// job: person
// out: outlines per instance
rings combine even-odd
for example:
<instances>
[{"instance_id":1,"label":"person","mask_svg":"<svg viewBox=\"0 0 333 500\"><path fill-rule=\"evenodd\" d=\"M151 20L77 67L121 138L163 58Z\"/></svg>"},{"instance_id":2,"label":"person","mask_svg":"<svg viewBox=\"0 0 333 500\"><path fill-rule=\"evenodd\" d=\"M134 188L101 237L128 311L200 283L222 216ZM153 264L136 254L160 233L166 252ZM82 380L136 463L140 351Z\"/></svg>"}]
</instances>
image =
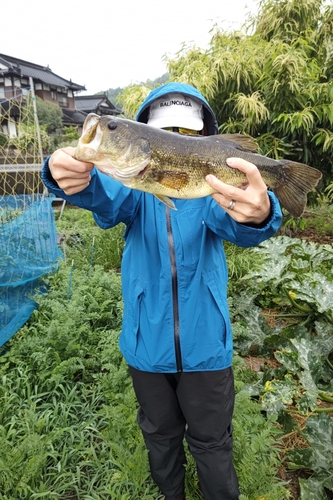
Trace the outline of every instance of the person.
<instances>
[{"instance_id":1,"label":"person","mask_svg":"<svg viewBox=\"0 0 333 500\"><path fill-rule=\"evenodd\" d=\"M123 323L119 341L121 350L128 364L139 406L137 418L147 447L151 474L166 500L184 500L185 462L184 437L196 463L200 487L205 500L237 500L240 493L236 474L232 461L232 418L235 395L232 367L232 334L227 302L227 266L222 241L226 240L242 247L255 246L275 234L281 223L280 205L273 193L268 191L257 168L252 164L238 158L228 159L229 166L245 173L248 183L240 188L229 186L210 174L205 179L217 192L211 196L190 200L173 199L177 210L171 210L153 195L128 188L97 170L92 164L73 159L74 148L67 147L56 151L46 161L42 171L42 178L47 188L58 196L93 212L94 219L101 228L108 229L122 222L126 225L124 250L121 270L124 305ZM135 120L176 133L193 133L204 136L218 134L216 118L208 102L198 90L188 84L170 82L151 91L139 110Z\"/></svg>"}]
</instances>

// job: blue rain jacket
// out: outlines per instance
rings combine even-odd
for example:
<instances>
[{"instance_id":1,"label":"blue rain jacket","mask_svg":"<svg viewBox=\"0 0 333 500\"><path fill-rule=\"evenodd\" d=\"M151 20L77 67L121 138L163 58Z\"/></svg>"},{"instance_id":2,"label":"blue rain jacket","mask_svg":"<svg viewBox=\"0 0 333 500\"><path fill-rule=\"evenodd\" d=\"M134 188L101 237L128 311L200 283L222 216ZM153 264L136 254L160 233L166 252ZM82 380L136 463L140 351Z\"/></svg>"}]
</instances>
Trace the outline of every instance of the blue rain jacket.
<instances>
[{"instance_id":1,"label":"blue rain jacket","mask_svg":"<svg viewBox=\"0 0 333 500\"><path fill-rule=\"evenodd\" d=\"M78 206L92 211L97 224L105 230L122 222L126 224L125 239L126 243L123 255L121 271L124 306L123 324L119 342L121 351L129 365L142 371L173 373L179 371L189 372L219 370L231 366L233 353L232 332L227 303L227 267L222 241L226 240L243 247L255 246L275 234L281 223L282 216L279 203L274 194L269 192L271 203L271 217L265 227L255 228L235 222L211 197L189 200L173 199L178 211L170 210L153 195L128 188L93 168L90 185L78 194L68 196L58 188L51 175L46 160L42 173L43 181L50 191Z\"/></svg>"}]
</instances>

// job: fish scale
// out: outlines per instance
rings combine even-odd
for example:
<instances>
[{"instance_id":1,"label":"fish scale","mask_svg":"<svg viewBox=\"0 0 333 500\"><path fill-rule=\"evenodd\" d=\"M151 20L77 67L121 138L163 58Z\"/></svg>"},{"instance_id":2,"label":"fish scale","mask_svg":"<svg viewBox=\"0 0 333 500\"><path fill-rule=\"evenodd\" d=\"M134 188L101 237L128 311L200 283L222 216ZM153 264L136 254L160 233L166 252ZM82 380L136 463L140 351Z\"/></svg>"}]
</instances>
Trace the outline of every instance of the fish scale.
<instances>
[{"instance_id":1,"label":"fish scale","mask_svg":"<svg viewBox=\"0 0 333 500\"><path fill-rule=\"evenodd\" d=\"M189 199L207 196L215 192L205 179L208 174L212 174L225 183L240 188L248 179L240 170L230 168L226 161L231 157L241 158L256 165L265 183L276 195L283 207L292 215L298 217L304 212L307 201L307 194L315 188L323 175L320 171L307 165L283 159L275 160L257 153L258 147L253 138L239 134L225 134L210 136L187 136L155 128L145 124L112 116L101 116L91 113L86 118L75 154L77 160L91 162L102 172L121 182L128 187L151 193L171 208L176 208L171 198Z\"/></svg>"}]
</instances>

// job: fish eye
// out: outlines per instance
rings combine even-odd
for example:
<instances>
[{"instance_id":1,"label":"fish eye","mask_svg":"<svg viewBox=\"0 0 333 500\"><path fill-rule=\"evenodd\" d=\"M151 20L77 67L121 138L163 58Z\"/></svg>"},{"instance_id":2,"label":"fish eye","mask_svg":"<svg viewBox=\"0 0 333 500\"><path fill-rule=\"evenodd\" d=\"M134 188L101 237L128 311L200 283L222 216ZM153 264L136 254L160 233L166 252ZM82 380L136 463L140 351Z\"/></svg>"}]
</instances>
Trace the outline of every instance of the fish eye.
<instances>
[{"instance_id":1,"label":"fish eye","mask_svg":"<svg viewBox=\"0 0 333 500\"><path fill-rule=\"evenodd\" d=\"M113 120L112 120L108 122L108 125L107 125L110 130L115 130L117 127L117 122Z\"/></svg>"}]
</instances>

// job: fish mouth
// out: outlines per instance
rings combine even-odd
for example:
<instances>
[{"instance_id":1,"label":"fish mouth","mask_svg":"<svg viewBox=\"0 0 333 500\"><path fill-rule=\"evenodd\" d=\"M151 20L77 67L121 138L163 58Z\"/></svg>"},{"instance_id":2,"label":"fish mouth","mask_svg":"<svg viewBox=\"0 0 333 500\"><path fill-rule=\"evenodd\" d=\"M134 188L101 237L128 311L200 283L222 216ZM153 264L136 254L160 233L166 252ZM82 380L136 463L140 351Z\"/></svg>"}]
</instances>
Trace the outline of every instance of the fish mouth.
<instances>
[{"instance_id":1,"label":"fish mouth","mask_svg":"<svg viewBox=\"0 0 333 500\"><path fill-rule=\"evenodd\" d=\"M78 143L74 154L74 158L80 161L95 162L100 144L102 135L99 124L100 122L100 117L95 114L89 114L84 123L82 133Z\"/></svg>"},{"instance_id":2,"label":"fish mouth","mask_svg":"<svg viewBox=\"0 0 333 500\"><path fill-rule=\"evenodd\" d=\"M109 134L112 129L107 132L104 118L91 112L86 118L80 139L75 152L74 158L83 161L92 162L100 171L125 184L136 178L142 178L148 168L151 158L151 152L148 140L140 135L129 131L129 127L127 123L123 124L120 122L116 133Z\"/></svg>"},{"instance_id":3,"label":"fish mouth","mask_svg":"<svg viewBox=\"0 0 333 500\"><path fill-rule=\"evenodd\" d=\"M150 161L137 175L136 177L141 178L142 178L148 169L150 164Z\"/></svg>"},{"instance_id":4,"label":"fish mouth","mask_svg":"<svg viewBox=\"0 0 333 500\"><path fill-rule=\"evenodd\" d=\"M83 144L90 144L96 137L97 128L100 120L100 117L96 114L91 113L84 122L82 134L80 140Z\"/></svg>"}]
</instances>

